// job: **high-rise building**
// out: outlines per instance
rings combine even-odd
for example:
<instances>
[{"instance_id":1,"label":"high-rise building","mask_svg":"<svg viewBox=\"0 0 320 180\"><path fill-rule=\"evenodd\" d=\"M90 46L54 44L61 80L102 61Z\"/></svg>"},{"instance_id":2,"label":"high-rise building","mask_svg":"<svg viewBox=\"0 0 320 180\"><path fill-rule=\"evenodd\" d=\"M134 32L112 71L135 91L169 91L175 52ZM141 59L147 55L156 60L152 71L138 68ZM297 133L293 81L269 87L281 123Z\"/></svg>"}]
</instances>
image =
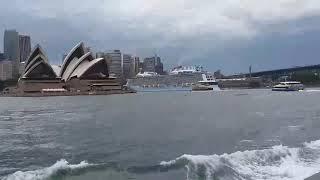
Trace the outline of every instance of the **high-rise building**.
<instances>
[{"instance_id":1,"label":"high-rise building","mask_svg":"<svg viewBox=\"0 0 320 180\"><path fill-rule=\"evenodd\" d=\"M19 35L19 44L20 58L20 62L25 62L29 55L31 51L31 40L30 36L23 35Z\"/></svg>"},{"instance_id":2,"label":"high-rise building","mask_svg":"<svg viewBox=\"0 0 320 180\"><path fill-rule=\"evenodd\" d=\"M143 66L143 71L146 72L155 72L159 74L163 74L164 73L163 68L163 63L161 62L161 58L156 55L153 57L149 57L144 59Z\"/></svg>"},{"instance_id":3,"label":"high-rise building","mask_svg":"<svg viewBox=\"0 0 320 180\"><path fill-rule=\"evenodd\" d=\"M22 62L20 62L19 67L19 74L23 74L24 73L26 61Z\"/></svg>"},{"instance_id":4,"label":"high-rise building","mask_svg":"<svg viewBox=\"0 0 320 180\"><path fill-rule=\"evenodd\" d=\"M122 78L123 76L123 56L120 50L112 50L114 51L109 51L105 53L106 57L107 55L110 62L109 69L109 73L110 75L114 75L115 77Z\"/></svg>"},{"instance_id":5,"label":"high-rise building","mask_svg":"<svg viewBox=\"0 0 320 180\"><path fill-rule=\"evenodd\" d=\"M3 61L0 61L0 80L4 80L2 81L12 79L13 76L11 75L13 74L12 71L12 61L5 60L1 60Z\"/></svg>"},{"instance_id":6,"label":"high-rise building","mask_svg":"<svg viewBox=\"0 0 320 180\"><path fill-rule=\"evenodd\" d=\"M155 58L153 57L149 58L145 58L143 64L143 71L146 72L155 72Z\"/></svg>"},{"instance_id":7,"label":"high-rise building","mask_svg":"<svg viewBox=\"0 0 320 180\"><path fill-rule=\"evenodd\" d=\"M8 60L12 62L12 76L14 77L18 77L19 73L20 56L19 53L19 35L17 31L15 30L5 30L4 35L4 53Z\"/></svg>"},{"instance_id":8,"label":"high-rise building","mask_svg":"<svg viewBox=\"0 0 320 180\"><path fill-rule=\"evenodd\" d=\"M132 78L134 75L134 59L131 55L127 54L123 54L123 75L125 79Z\"/></svg>"},{"instance_id":9,"label":"high-rise building","mask_svg":"<svg viewBox=\"0 0 320 180\"><path fill-rule=\"evenodd\" d=\"M138 74L141 70L141 68L142 68L140 64L140 60L139 57L134 57L134 76Z\"/></svg>"},{"instance_id":10,"label":"high-rise building","mask_svg":"<svg viewBox=\"0 0 320 180\"><path fill-rule=\"evenodd\" d=\"M156 55L155 54L156 63L155 67L155 71L156 73L161 75L164 74L163 65L162 61L161 63L161 58Z\"/></svg>"}]
</instances>

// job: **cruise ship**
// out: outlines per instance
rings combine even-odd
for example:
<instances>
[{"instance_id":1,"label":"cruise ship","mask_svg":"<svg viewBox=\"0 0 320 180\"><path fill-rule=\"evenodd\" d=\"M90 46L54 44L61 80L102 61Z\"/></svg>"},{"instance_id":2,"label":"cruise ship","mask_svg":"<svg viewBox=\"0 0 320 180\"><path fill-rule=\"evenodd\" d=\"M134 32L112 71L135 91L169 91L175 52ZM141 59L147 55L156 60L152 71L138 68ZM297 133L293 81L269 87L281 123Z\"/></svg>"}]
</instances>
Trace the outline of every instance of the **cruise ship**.
<instances>
[{"instance_id":1,"label":"cruise ship","mask_svg":"<svg viewBox=\"0 0 320 180\"><path fill-rule=\"evenodd\" d=\"M219 90L218 83L213 75L202 73L204 74L194 74L194 76L190 77L189 75L185 75L181 74L174 76L170 75L166 76L148 77L141 79L142 78L128 80L127 84L126 86L138 92L150 92L173 91L189 91L212 90ZM184 82L182 83L181 84L183 78L186 78Z\"/></svg>"}]
</instances>

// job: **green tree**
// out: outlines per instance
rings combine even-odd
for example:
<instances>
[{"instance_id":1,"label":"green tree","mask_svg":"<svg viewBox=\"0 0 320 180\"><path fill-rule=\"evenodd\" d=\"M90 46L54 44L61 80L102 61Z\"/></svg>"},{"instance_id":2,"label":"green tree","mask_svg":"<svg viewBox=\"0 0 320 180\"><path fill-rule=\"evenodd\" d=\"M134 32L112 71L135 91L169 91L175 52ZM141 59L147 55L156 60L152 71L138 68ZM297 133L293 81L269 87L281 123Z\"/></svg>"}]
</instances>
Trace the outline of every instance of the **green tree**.
<instances>
[{"instance_id":1,"label":"green tree","mask_svg":"<svg viewBox=\"0 0 320 180\"><path fill-rule=\"evenodd\" d=\"M296 72L292 74L291 79L292 80L299 81L306 84L320 83L320 81L319 77L317 73L304 71L302 72Z\"/></svg>"}]
</instances>

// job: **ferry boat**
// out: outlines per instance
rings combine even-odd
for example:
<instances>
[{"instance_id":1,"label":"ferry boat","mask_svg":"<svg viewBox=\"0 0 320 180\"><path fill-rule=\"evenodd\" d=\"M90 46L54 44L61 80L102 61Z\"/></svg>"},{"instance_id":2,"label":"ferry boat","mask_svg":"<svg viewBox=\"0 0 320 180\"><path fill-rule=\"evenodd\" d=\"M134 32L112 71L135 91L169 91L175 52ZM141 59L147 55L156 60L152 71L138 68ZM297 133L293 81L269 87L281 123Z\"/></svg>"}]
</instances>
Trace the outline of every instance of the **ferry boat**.
<instances>
[{"instance_id":1,"label":"ferry boat","mask_svg":"<svg viewBox=\"0 0 320 180\"><path fill-rule=\"evenodd\" d=\"M286 82L281 82L278 84L274 86L273 85L272 91L297 91L304 90L304 86L301 82L295 81L284 81Z\"/></svg>"},{"instance_id":2,"label":"ferry boat","mask_svg":"<svg viewBox=\"0 0 320 180\"><path fill-rule=\"evenodd\" d=\"M220 90L219 86L218 88L218 83L213 75L207 74L202 74L202 79L204 80L198 81L198 83L192 86L192 91L203 91L216 90Z\"/></svg>"}]
</instances>

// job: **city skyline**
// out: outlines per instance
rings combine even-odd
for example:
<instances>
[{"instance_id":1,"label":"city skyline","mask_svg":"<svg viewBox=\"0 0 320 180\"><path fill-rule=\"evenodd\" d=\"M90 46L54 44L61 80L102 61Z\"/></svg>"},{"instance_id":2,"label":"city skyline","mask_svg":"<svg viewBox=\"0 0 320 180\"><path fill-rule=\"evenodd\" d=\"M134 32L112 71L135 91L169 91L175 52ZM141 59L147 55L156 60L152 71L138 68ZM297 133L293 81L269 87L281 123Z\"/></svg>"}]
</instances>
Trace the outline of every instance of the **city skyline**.
<instances>
[{"instance_id":1,"label":"city skyline","mask_svg":"<svg viewBox=\"0 0 320 180\"><path fill-rule=\"evenodd\" d=\"M4 58L4 57L11 61L11 59L16 59L21 62L25 62L25 61L28 57L31 51L32 50L38 46L36 45L41 45L32 43L31 38L29 35L22 35L15 29L7 29L3 31L6 32L13 32L17 35L18 39L18 48L17 48L19 52L15 53L17 54L17 58L12 58L6 57L4 56L5 54L4 45L2 51L0 49L0 52L3 57L1 56L0 58ZM121 50L112 49L114 50L112 50L92 51L90 46L89 46L85 49L89 52L96 53L97 56L104 56L104 54L112 53L116 52L120 52L122 54ZM62 61L58 62L60 61L55 60L54 59L53 64L58 65L62 65L63 61L67 55L65 52L61 54L62 57ZM132 57L133 58L140 58L137 54L134 55L130 53L125 52L123 55ZM154 56L150 56L147 55L144 59L149 58ZM4 41L5 34L4 32L3 39ZM156 54L153 55L156 56L158 55Z\"/></svg>"},{"instance_id":2,"label":"city skyline","mask_svg":"<svg viewBox=\"0 0 320 180\"><path fill-rule=\"evenodd\" d=\"M84 41L98 51L102 51L106 49L120 49L131 54L137 54L141 57L146 57L155 53L160 54L166 62L166 69L178 65L202 65L212 72L220 68L223 72L231 73L246 72L251 64L254 71L315 64L319 64L316 43L320 39L318 27L320 18L320 2L312 0L299 1L281 0L282 1L272 0L266 2L246 1L235 0L231 2L219 1L205 1L200 4L190 1L184 1L176 0L169 3L165 1L147 1L143 0L123 1L96 1L82 3L76 11L68 11L72 7L74 0L66 2L63 9L59 4L44 0L40 3L31 3L18 0L13 3L9 1L5 7L0 7L0 12L3 22L0 26L0 34L6 29L16 28L19 32L30 34L33 38L35 44L40 44L46 49L50 49L48 55L57 65L61 60L61 55L69 49L67 48L79 41ZM21 16L25 17L22 22ZM94 13L90 9L95 9Z\"/></svg>"},{"instance_id":3,"label":"city skyline","mask_svg":"<svg viewBox=\"0 0 320 180\"><path fill-rule=\"evenodd\" d=\"M5 80L18 77L24 73L29 67L30 65L26 64L29 57L32 56L31 51L31 37L27 35L22 35L14 29L7 30L7 28L4 33L4 53L0 53L0 79ZM164 74L163 65L160 58L156 55L153 57L145 58L142 67L138 57L128 54L124 53L119 50L108 51L93 53L90 46L84 46L83 42L77 44L74 48L76 48L80 45L83 50L85 55L81 58L87 58L88 56L103 59L108 65L108 73L110 73L112 77L115 77L123 80L135 77L138 72L143 71L149 71L146 66L148 59L153 59L153 68L152 72L155 72L159 74ZM64 68L67 61L68 56L67 54L63 54L62 64L57 64L59 65L55 67L59 67ZM32 52L36 51L40 49L45 54L39 43L33 48ZM60 77L65 80L69 74L62 75L60 73L58 77ZM45 58L45 62L50 63L48 59ZM83 61L80 58L79 61ZM69 71L73 69L68 69Z\"/></svg>"}]
</instances>

